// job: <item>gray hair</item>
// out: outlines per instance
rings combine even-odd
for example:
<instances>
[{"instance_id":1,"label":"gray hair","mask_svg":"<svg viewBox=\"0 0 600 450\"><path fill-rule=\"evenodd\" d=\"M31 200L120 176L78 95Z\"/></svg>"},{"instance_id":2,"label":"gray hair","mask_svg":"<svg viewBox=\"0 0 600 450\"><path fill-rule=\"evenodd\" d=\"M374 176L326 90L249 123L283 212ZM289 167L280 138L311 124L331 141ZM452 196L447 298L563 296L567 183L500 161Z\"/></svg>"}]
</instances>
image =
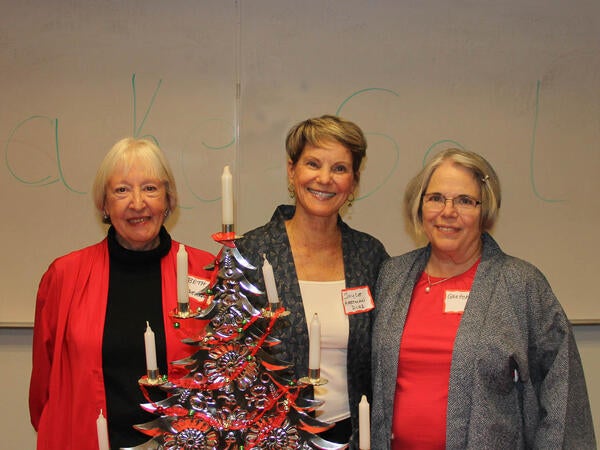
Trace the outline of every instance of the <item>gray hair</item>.
<instances>
[{"instance_id":1,"label":"gray hair","mask_svg":"<svg viewBox=\"0 0 600 450\"><path fill-rule=\"evenodd\" d=\"M481 213L480 226L483 231L488 231L492 229L498 217L501 201L501 192L499 179L495 171L489 162L479 154L469 151L456 148L451 148L440 152L427 162L421 170L407 185L404 196L404 214L411 229L417 237L423 234L422 219L422 196L426 191L433 173L442 163L448 160L454 164L468 169L478 183L481 191Z\"/></svg>"},{"instance_id":2,"label":"gray hair","mask_svg":"<svg viewBox=\"0 0 600 450\"><path fill-rule=\"evenodd\" d=\"M149 176L159 179L165 184L168 205L171 213L176 209L178 200L177 190L173 174L165 156L155 143L146 139L139 139L128 137L120 140L111 148L104 158L99 167L94 180L92 190L92 196L96 208L102 215L106 199L106 190L109 180L117 169L123 169L127 171L134 164L138 164L144 168ZM109 219L103 218L104 223L110 223Z\"/></svg>"}]
</instances>

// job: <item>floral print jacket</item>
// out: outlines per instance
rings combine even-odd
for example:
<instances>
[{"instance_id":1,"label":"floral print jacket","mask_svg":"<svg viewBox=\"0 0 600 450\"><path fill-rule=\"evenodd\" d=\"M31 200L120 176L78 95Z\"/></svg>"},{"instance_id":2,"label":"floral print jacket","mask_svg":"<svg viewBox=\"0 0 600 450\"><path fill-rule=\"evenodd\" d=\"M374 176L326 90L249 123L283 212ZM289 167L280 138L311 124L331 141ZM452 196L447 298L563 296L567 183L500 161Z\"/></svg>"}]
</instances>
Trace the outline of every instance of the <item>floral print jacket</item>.
<instances>
[{"instance_id":1,"label":"floral print jacket","mask_svg":"<svg viewBox=\"0 0 600 450\"><path fill-rule=\"evenodd\" d=\"M287 326L278 330L277 337L283 341L278 347L278 358L294 364L296 378L307 376L309 339L301 295L289 241L285 227L285 221L294 217L295 205L280 205L268 223L245 234L235 243L241 254L258 269L248 276L249 281L262 290L265 290L261 268L264 253L273 267L277 289L282 304L290 313ZM363 393L371 398L370 360L371 356L371 323L372 313L350 314L347 366L349 397L351 417L354 432L351 446L355 446L358 427L358 404ZM372 294L377 279L379 268L388 255L382 243L370 235L352 229L339 218L338 223L342 232L342 245L346 287L368 286Z\"/></svg>"}]
</instances>

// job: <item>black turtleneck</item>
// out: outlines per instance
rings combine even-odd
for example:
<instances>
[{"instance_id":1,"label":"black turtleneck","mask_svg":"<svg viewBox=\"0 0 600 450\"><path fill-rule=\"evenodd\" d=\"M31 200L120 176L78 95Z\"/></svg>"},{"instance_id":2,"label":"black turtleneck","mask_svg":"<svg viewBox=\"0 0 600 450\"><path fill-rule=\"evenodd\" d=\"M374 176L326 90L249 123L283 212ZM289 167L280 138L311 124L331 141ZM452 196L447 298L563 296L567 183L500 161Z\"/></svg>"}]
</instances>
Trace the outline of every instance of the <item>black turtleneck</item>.
<instances>
[{"instance_id":1,"label":"black turtleneck","mask_svg":"<svg viewBox=\"0 0 600 450\"><path fill-rule=\"evenodd\" d=\"M147 320L155 334L157 361L161 374L167 370L165 332L164 328L162 300L161 260L171 249L171 238L163 226L159 234L160 242L157 248L147 251L134 251L126 249L117 242L115 229L111 227L108 232L108 247L110 262L108 299L104 329L102 353L104 383L106 392L107 412L111 449L135 446L147 441L149 437L132 428L133 424L142 424L158 417L142 410L139 404L147 402L138 384L139 378L146 374L144 335ZM153 401L161 397L161 392L157 389L150 389Z\"/></svg>"}]
</instances>

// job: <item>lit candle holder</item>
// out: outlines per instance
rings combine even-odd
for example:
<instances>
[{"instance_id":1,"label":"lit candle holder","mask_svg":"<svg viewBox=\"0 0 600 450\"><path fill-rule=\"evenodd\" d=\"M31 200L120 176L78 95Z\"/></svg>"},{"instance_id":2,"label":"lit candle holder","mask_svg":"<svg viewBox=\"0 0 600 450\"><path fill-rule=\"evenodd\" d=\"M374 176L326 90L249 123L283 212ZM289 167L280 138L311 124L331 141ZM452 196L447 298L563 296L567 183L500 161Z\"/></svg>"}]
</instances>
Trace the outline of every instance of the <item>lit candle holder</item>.
<instances>
[{"instance_id":1,"label":"lit candle holder","mask_svg":"<svg viewBox=\"0 0 600 450\"><path fill-rule=\"evenodd\" d=\"M262 269L268 301L269 301L270 309L272 312L276 311L279 307L279 300L272 266L267 259L265 254L263 254L264 261L263 264Z\"/></svg>"},{"instance_id":2,"label":"lit candle holder","mask_svg":"<svg viewBox=\"0 0 600 450\"><path fill-rule=\"evenodd\" d=\"M177 291L178 311L178 315L184 317L189 316L189 297L188 274L188 255L184 245L179 243L179 248L177 254Z\"/></svg>"},{"instance_id":3,"label":"lit candle holder","mask_svg":"<svg viewBox=\"0 0 600 450\"><path fill-rule=\"evenodd\" d=\"M365 395L363 395L359 404L359 450L370 450L370 406Z\"/></svg>"},{"instance_id":4,"label":"lit candle holder","mask_svg":"<svg viewBox=\"0 0 600 450\"><path fill-rule=\"evenodd\" d=\"M221 179L222 187L222 231L226 233L229 232L234 232L233 207L233 181L231 172L228 165L224 167Z\"/></svg>"},{"instance_id":5,"label":"lit candle holder","mask_svg":"<svg viewBox=\"0 0 600 450\"><path fill-rule=\"evenodd\" d=\"M97 430L97 435L99 450L110 450L106 418L104 417L102 409L101 409L98 417L96 422Z\"/></svg>"},{"instance_id":6,"label":"lit candle holder","mask_svg":"<svg viewBox=\"0 0 600 450\"><path fill-rule=\"evenodd\" d=\"M321 328L318 314L315 313L311 321L309 338L310 342L309 347L309 378L318 379L320 378L320 354Z\"/></svg>"},{"instance_id":7,"label":"lit candle holder","mask_svg":"<svg viewBox=\"0 0 600 450\"><path fill-rule=\"evenodd\" d=\"M147 327L144 335L146 358L147 372L148 380L151 382L155 381L159 379L159 374L156 357L155 337L154 333L151 328L147 320Z\"/></svg>"},{"instance_id":8,"label":"lit candle holder","mask_svg":"<svg viewBox=\"0 0 600 450\"><path fill-rule=\"evenodd\" d=\"M303 377L299 380L301 383L310 384L316 386L326 384L328 380L320 376L321 331L320 321L317 313L315 313L310 323L309 334L309 352L308 375L307 377Z\"/></svg>"}]
</instances>

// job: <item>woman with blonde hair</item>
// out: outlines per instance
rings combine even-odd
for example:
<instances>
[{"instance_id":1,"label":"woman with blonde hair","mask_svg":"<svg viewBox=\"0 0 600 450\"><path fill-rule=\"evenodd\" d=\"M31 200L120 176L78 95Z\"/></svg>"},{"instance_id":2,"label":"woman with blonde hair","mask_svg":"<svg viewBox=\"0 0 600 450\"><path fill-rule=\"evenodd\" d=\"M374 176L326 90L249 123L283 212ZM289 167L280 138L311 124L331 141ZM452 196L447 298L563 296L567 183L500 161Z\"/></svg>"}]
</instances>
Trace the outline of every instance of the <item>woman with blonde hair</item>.
<instances>
[{"instance_id":1,"label":"woman with blonde hair","mask_svg":"<svg viewBox=\"0 0 600 450\"><path fill-rule=\"evenodd\" d=\"M31 422L38 433L37 448L42 450L98 448L96 421L101 412L107 419L111 448L133 447L149 440L132 426L155 419L139 405L146 402L137 380L146 373L144 334L148 322L155 334L158 367L173 377L178 369L169 363L189 356L193 350L180 342L186 336L169 315L177 306L176 254L182 244L173 241L163 224L177 206L177 190L171 170L163 153L152 141L125 137L114 145L100 165L93 186L94 203L104 223L109 224L107 237L100 242L56 259L42 277L37 296L33 343L33 363L29 400ZM188 256L188 279L207 286L211 277L204 267L214 262L213 255L186 245Z\"/></svg>"},{"instance_id":2,"label":"woman with blonde hair","mask_svg":"<svg viewBox=\"0 0 600 450\"><path fill-rule=\"evenodd\" d=\"M242 253L258 266L262 264L264 254L273 267L278 293L289 314L290 326L280 331L281 358L294 364L296 378L308 376L309 342L308 325L316 312L320 318L322 338L321 374L329 383L315 388L315 397L326 402L316 415L321 420L335 423L334 427L320 436L328 440L358 448L358 404L363 394L370 398L370 354L372 291L381 262L388 257L383 245L374 237L351 228L340 218L340 209L352 202L359 180L361 163L366 151L366 141L360 128L354 123L336 116L325 115L300 122L289 130L286 141L289 193L295 200L295 205L280 205L267 224L247 233L236 244ZM355 314L343 300L343 293L353 289L363 294L364 306ZM264 280L258 279L257 284L264 288Z\"/></svg>"}]
</instances>

